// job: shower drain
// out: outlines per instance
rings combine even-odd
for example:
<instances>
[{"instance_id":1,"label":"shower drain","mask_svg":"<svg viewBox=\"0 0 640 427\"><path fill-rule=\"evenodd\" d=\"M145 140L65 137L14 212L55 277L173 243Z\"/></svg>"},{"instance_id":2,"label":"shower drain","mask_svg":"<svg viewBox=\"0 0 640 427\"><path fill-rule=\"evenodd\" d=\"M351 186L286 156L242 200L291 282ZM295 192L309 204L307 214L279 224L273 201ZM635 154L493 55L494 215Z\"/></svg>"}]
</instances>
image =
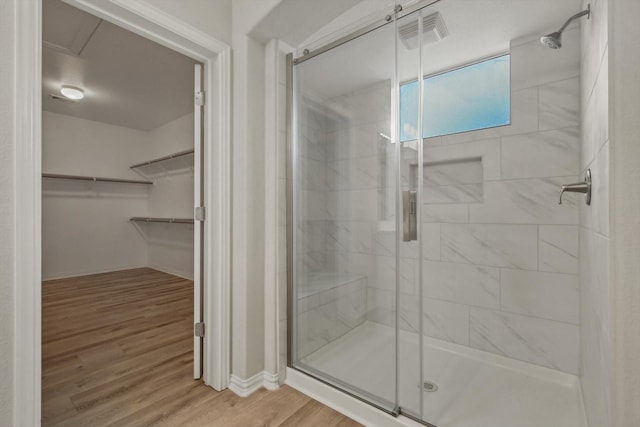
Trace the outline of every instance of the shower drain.
<instances>
[{"instance_id":1,"label":"shower drain","mask_svg":"<svg viewBox=\"0 0 640 427\"><path fill-rule=\"evenodd\" d=\"M438 390L438 386L434 383L429 381L424 381L423 386L424 391L429 392L434 392Z\"/></svg>"}]
</instances>

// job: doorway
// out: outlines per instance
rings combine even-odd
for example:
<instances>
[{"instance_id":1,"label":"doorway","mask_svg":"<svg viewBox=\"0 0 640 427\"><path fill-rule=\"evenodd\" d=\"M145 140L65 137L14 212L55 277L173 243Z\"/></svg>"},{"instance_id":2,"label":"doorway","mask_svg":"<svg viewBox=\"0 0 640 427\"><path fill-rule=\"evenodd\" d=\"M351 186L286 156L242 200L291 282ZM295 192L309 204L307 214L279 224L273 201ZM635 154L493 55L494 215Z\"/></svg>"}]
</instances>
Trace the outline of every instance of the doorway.
<instances>
[{"instance_id":1,"label":"doorway","mask_svg":"<svg viewBox=\"0 0 640 427\"><path fill-rule=\"evenodd\" d=\"M205 305L204 316L208 331L204 343L204 382L218 390L227 388L229 373L229 267L230 169L230 47L211 37L204 37L187 24L173 20L150 5L138 4L125 8L113 3L68 0L66 3L76 6L100 18L126 28L188 56L204 64L204 89L210 91L209 101L204 109L203 121L207 130L204 136L206 152L203 160L210 173L205 179L204 195L209 221L203 226L207 244L204 249L208 262L204 265L205 288L211 302ZM21 214L17 220L16 251L19 262L16 267L16 281L21 284L16 293L16 304L21 333L16 336L16 352L21 355L16 361L16 370L21 373L22 380L16 383L16 423L22 425L40 424L41 413L40 396L41 366L41 265L40 210L42 171L40 164L41 150L41 19L42 1L17 2L17 15L16 43L20 53L17 64L16 84L26 95L16 99L16 135L21 142L16 149L16 170L20 170L20 177L17 181L16 204Z\"/></svg>"},{"instance_id":2,"label":"doorway","mask_svg":"<svg viewBox=\"0 0 640 427\"><path fill-rule=\"evenodd\" d=\"M120 388L133 376L148 371L151 359L158 372L174 372L176 382L183 378L185 362L197 380L202 377L203 303L202 293L203 205L203 117L202 63L57 0L43 2L42 232L43 298L42 374L43 425L55 425L59 421L91 416L96 400L85 396L99 393L98 401L115 401L97 389L108 390L104 382ZM158 377L146 375L136 380L135 388L142 390ZM149 401L150 395L136 398L124 392L120 399Z\"/></svg>"}]
</instances>

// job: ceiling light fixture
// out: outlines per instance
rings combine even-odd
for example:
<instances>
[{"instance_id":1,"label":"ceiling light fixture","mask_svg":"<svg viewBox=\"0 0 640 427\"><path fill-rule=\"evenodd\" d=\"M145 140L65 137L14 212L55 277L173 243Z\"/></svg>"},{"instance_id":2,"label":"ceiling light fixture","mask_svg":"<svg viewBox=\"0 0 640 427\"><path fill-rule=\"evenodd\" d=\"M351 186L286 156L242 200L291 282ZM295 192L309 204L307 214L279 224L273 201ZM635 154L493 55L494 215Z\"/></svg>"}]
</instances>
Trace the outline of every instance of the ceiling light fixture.
<instances>
[{"instance_id":1,"label":"ceiling light fixture","mask_svg":"<svg viewBox=\"0 0 640 427\"><path fill-rule=\"evenodd\" d=\"M60 91L62 95L69 99L75 100L79 100L84 98L84 93L83 89L73 86L67 85L63 85Z\"/></svg>"}]
</instances>

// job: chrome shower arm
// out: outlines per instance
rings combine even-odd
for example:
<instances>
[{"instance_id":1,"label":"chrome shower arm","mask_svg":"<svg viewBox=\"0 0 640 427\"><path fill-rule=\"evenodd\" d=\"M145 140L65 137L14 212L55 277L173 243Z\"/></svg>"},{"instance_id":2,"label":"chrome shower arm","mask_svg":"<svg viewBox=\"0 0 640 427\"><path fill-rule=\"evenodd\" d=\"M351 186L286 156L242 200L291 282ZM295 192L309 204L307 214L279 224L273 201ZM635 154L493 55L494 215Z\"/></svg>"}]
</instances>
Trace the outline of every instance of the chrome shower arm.
<instances>
[{"instance_id":1,"label":"chrome shower arm","mask_svg":"<svg viewBox=\"0 0 640 427\"><path fill-rule=\"evenodd\" d=\"M558 31L558 32L562 33L570 23L574 20L586 15L588 20L590 16L590 4L588 4L587 9L578 13L577 13L568 19L562 26Z\"/></svg>"}]
</instances>

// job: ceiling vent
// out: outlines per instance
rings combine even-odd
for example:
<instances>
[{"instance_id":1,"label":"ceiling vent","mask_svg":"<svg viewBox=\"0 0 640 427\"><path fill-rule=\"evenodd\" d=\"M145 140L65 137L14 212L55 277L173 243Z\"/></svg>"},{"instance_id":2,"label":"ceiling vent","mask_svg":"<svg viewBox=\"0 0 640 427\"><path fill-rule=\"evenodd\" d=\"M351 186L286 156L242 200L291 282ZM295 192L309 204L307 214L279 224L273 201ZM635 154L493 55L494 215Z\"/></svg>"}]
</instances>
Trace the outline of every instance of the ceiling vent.
<instances>
[{"instance_id":1,"label":"ceiling vent","mask_svg":"<svg viewBox=\"0 0 640 427\"><path fill-rule=\"evenodd\" d=\"M423 18L423 37L422 41L423 45L435 43L440 41L449 35L449 32L443 19L441 14L438 11ZM398 30L401 41L406 48L410 50L417 48L419 43L418 33L419 29L419 21L417 20L412 21L400 26Z\"/></svg>"}]
</instances>

